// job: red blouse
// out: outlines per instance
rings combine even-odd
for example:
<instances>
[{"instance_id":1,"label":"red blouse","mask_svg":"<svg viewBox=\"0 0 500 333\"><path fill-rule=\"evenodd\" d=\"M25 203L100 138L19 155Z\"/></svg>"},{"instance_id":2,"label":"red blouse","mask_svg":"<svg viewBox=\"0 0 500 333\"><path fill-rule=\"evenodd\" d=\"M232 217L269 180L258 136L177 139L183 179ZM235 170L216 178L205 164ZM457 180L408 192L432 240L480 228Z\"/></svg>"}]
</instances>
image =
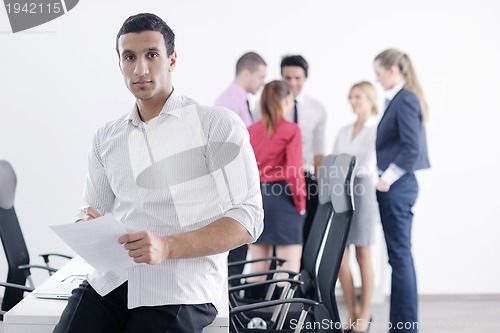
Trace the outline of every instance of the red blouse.
<instances>
[{"instance_id":1,"label":"red blouse","mask_svg":"<svg viewBox=\"0 0 500 333\"><path fill-rule=\"evenodd\" d=\"M261 182L271 182L286 181L290 188L296 209L300 213L305 212L306 198L306 190L304 176L301 133L297 124L282 119L278 124L273 135L269 137L262 121L257 122L248 128L250 136L250 141L255 153Z\"/></svg>"}]
</instances>

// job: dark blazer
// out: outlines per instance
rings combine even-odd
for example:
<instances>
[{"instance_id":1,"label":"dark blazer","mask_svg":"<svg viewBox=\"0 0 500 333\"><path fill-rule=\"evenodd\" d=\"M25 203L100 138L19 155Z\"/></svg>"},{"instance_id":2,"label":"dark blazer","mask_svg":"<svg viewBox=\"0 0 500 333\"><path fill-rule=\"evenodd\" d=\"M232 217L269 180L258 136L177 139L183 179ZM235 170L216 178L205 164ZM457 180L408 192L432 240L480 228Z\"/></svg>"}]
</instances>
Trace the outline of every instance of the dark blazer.
<instances>
[{"instance_id":1,"label":"dark blazer","mask_svg":"<svg viewBox=\"0 0 500 333\"><path fill-rule=\"evenodd\" d=\"M420 104L417 96L413 93L403 88L394 97L386 109L377 129L376 148L377 162L378 168L383 171L387 169L390 163L394 163L399 167L410 173L416 170L429 168L430 164L428 159L427 150L425 127L422 126L422 114Z\"/></svg>"}]
</instances>

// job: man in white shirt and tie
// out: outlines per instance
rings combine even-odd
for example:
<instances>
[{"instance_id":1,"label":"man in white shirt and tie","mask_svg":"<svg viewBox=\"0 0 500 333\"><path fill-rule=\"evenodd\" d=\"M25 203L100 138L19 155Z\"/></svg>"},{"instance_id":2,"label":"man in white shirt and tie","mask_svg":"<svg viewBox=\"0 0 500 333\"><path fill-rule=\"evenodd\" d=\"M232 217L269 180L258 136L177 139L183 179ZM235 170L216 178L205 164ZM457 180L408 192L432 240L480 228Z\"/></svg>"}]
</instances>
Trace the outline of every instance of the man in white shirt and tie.
<instances>
[{"instance_id":1,"label":"man in white shirt and tie","mask_svg":"<svg viewBox=\"0 0 500 333\"><path fill-rule=\"evenodd\" d=\"M307 214L304 229L304 242L306 242L318 204L318 193L319 189L317 185L316 177L318 169L322 162L325 154L325 130L327 115L325 108L319 101L303 93L303 87L308 77L309 66L306 60L300 55L290 55L283 57L281 63L281 70L282 80L289 85L295 98L295 110L287 115L288 120L296 122L301 130L303 146L304 170L307 189L307 201L306 208Z\"/></svg>"}]
</instances>

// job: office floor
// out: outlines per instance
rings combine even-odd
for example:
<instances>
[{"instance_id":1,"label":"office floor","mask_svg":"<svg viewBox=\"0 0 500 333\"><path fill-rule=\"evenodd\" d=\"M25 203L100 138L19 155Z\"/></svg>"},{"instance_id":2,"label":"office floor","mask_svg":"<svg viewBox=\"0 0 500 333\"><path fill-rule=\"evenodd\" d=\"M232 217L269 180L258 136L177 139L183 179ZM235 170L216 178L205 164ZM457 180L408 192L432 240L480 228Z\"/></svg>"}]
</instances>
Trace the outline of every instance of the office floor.
<instances>
[{"instance_id":1,"label":"office floor","mask_svg":"<svg viewBox=\"0 0 500 333\"><path fill-rule=\"evenodd\" d=\"M477 296L472 295L468 296L421 296L419 302L420 319L419 320L419 332L424 333L463 333L500 332L500 295L481 295ZM387 323L389 316L389 302L383 304L376 304L372 306L373 320L369 333L387 333ZM339 309L341 318L345 318L346 314L345 304L339 298ZM0 333L4 331L0 321Z\"/></svg>"},{"instance_id":2,"label":"office floor","mask_svg":"<svg viewBox=\"0 0 500 333\"><path fill-rule=\"evenodd\" d=\"M488 332L500 332L500 295L468 295L466 296L421 296L419 303L419 332L424 333L465 333ZM379 304L373 305L373 320L370 333L387 333L387 329L389 314L389 301L384 304ZM344 304L340 302L339 307L341 318L345 318L346 309Z\"/></svg>"}]
</instances>

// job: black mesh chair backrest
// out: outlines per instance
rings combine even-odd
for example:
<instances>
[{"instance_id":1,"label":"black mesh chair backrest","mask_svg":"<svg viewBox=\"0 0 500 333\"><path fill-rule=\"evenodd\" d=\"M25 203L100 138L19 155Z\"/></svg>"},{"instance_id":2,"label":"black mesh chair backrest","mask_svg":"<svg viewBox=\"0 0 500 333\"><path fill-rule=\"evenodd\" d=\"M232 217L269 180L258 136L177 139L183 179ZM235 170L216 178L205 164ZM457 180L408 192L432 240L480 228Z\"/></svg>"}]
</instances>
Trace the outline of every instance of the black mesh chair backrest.
<instances>
[{"instance_id":1,"label":"black mesh chair backrest","mask_svg":"<svg viewBox=\"0 0 500 333\"><path fill-rule=\"evenodd\" d=\"M14 207L14 199L16 183L16 175L11 165L6 161L0 161L0 236L8 264L8 273L6 282L22 285L26 284L26 276L24 271L18 269L19 266L29 264L30 258ZM2 310L7 311L20 301L24 295L24 291L13 288L6 288L5 291L2 304Z\"/></svg>"},{"instance_id":2,"label":"black mesh chair backrest","mask_svg":"<svg viewBox=\"0 0 500 333\"><path fill-rule=\"evenodd\" d=\"M331 222L328 227L327 234L324 244L323 251L318 271L317 280L319 295L319 299L329 311L333 320L337 323L341 324L335 297L335 287L346 244L347 237L350 227L354 207L351 195L352 187L352 174L355 164L355 157L351 155L343 154L336 156L334 164L330 171L335 176L330 178L330 190L334 213Z\"/></svg>"},{"instance_id":3,"label":"black mesh chair backrest","mask_svg":"<svg viewBox=\"0 0 500 333\"><path fill-rule=\"evenodd\" d=\"M346 244L347 237L350 227L352 215L354 211L354 204L351 196L353 171L355 164L355 156L342 154L335 156L329 156L327 163L332 162L324 171L328 176L328 181L318 190L323 194L328 193L328 199L331 203L334 212L329 222L326 223L326 229L319 239L319 266L314 285L315 292L313 297L303 297L284 300L274 300L261 305L257 303L238 307L231 310L231 328L236 332L249 332L254 330L239 327L245 326L235 320L238 313L244 313L281 304L290 303L290 307L285 306L286 312L282 313L279 321L283 319L287 322L291 318L296 319L298 324L301 320L311 323L315 333L343 333L342 324L338 311L335 295L335 287ZM264 330L258 330L264 332L276 332L274 325L272 329ZM296 304L301 306L294 310ZM321 323L320 328L316 329L319 323Z\"/></svg>"},{"instance_id":4,"label":"black mesh chair backrest","mask_svg":"<svg viewBox=\"0 0 500 333\"><path fill-rule=\"evenodd\" d=\"M315 288L314 284L316 277L315 273L317 260L323 238L328 224L333 213L333 206L331 200L331 194L329 191L329 176L328 172L334 164L335 158L333 155L327 155L324 159L322 164L318 171L318 188L317 188L319 204L312 223L308 238L305 242L302 257L301 281L305 282L300 287L300 297L313 297Z\"/></svg>"}]
</instances>

